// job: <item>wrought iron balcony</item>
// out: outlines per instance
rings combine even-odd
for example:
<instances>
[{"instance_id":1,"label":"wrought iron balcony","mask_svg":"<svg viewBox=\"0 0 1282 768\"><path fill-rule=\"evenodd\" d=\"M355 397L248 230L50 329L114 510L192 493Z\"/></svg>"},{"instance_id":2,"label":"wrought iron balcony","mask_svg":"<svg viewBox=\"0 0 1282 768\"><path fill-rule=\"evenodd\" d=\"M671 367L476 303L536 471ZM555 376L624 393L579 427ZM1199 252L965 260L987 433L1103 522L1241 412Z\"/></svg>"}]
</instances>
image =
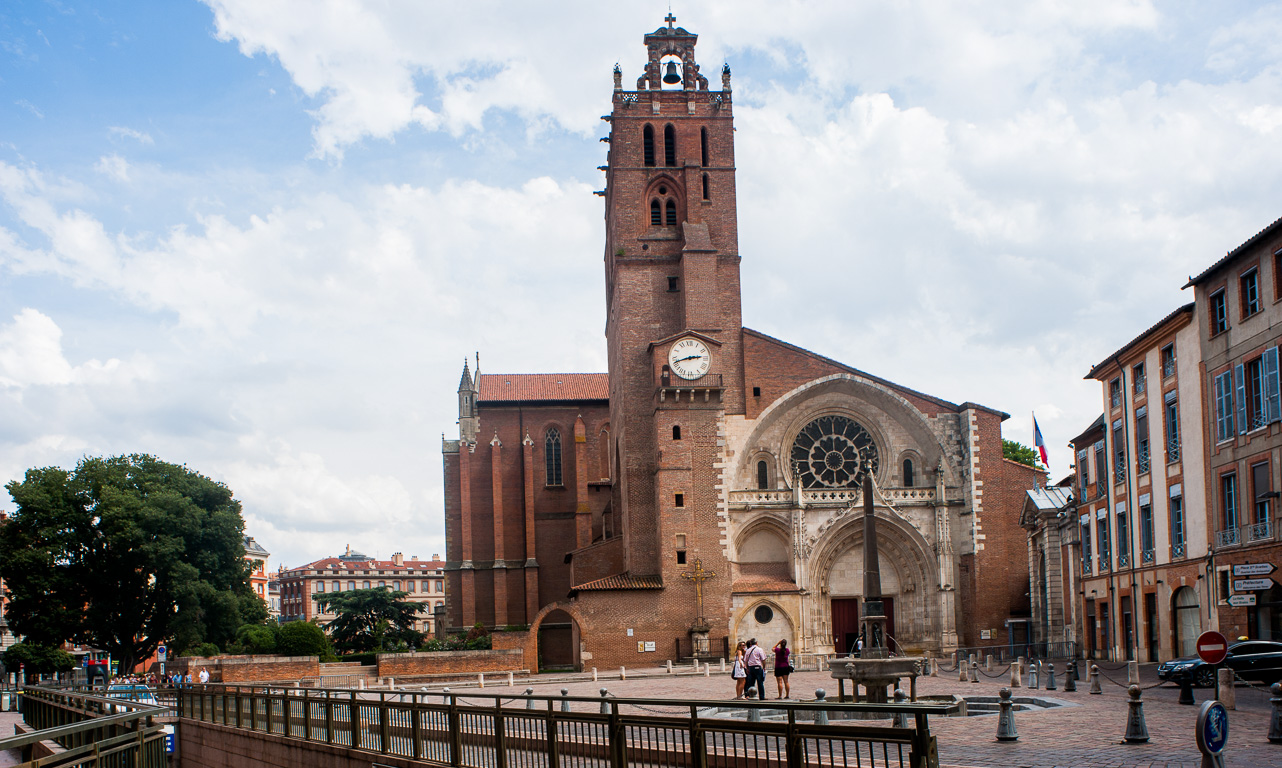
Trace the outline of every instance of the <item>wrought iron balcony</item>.
<instances>
[{"instance_id":1,"label":"wrought iron balcony","mask_svg":"<svg viewBox=\"0 0 1282 768\"><path fill-rule=\"evenodd\" d=\"M1164 378L1168 378L1174 375L1176 368L1174 358L1168 358L1162 362L1162 374Z\"/></svg>"},{"instance_id":2,"label":"wrought iron balcony","mask_svg":"<svg viewBox=\"0 0 1282 768\"><path fill-rule=\"evenodd\" d=\"M1150 470L1150 462L1149 445L1147 441L1142 441L1137 448L1137 466L1138 474L1147 474Z\"/></svg>"},{"instance_id":3,"label":"wrought iron balcony","mask_svg":"<svg viewBox=\"0 0 1282 768\"><path fill-rule=\"evenodd\" d=\"M1269 540L1272 539L1271 522L1267 519L1246 528L1246 542L1250 543Z\"/></svg>"},{"instance_id":4,"label":"wrought iron balcony","mask_svg":"<svg viewBox=\"0 0 1282 768\"><path fill-rule=\"evenodd\" d=\"M1167 459L1168 463L1175 462L1180 460L1180 450L1181 448L1179 438L1177 437L1168 440L1166 444Z\"/></svg>"},{"instance_id":5,"label":"wrought iron balcony","mask_svg":"<svg viewBox=\"0 0 1282 768\"><path fill-rule=\"evenodd\" d=\"M1217 547L1225 547L1240 545L1240 529L1235 527L1216 532L1216 543Z\"/></svg>"},{"instance_id":6,"label":"wrought iron balcony","mask_svg":"<svg viewBox=\"0 0 1282 768\"><path fill-rule=\"evenodd\" d=\"M1142 375L1134 379L1134 392L1136 395L1140 395L1144 394L1146 385L1146 376Z\"/></svg>"},{"instance_id":7,"label":"wrought iron balcony","mask_svg":"<svg viewBox=\"0 0 1282 768\"><path fill-rule=\"evenodd\" d=\"M1083 575L1090 575L1092 572L1092 566L1091 559L1088 555L1087 557L1083 558L1081 562L1081 567Z\"/></svg>"},{"instance_id":8,"label":"wrought iron balcony","mask_svg":"<svg viewBox=\"0 0 1282 768\"><path fill-rule=\"evenodd\" d=\"M1185 557L1185 545L1181 542L1172 545L1171 551L1173 559Z\"/></svg>"},{"instance_id":9,"label":"wrought iron balcony","mask_svg":"<svg viewBox=\"0 0 1282 768\"><path fill-rule=\"evenodd\" d=\"M1142 563L1153 563L1155 559L1155 551L1152 549L1143 549L1142 552Z\"/></svg>"},{"instance_id":10,"label":"wrought iron balcony","mask_svg":"<svg viewBox=\"0 0 1282 768\"><path fill-rule=\"evenodd\" d=\"M1098 569L1100 573L1105 573L1110 571L1110 564L1109 559L1105 556L1099 556L1098 563L1099 567Z\"/></svg>"},{"instance_id":11,"label":"wrought iron balcony","mask_svg":"<svg viewBox=\"0 0 1282 768\"><path fill-rule=\"evenodd\" d=\"M1130 567L1130 562L1129 553L1123 552L1118 554L1117 561L1118 570Z\"/></svg>"},{"instance_id":12,"label":"wrought iron balcony","mask_svg":"<svg viewBox=\"0 0 1282 768\"><path fill-rule=\"evenodd\" d=\"M1125 467L1123 463L1115 460L1114 465L1114 482L1118 484L1123 483L1126 478Z\"/></svg>"}]
</instances>

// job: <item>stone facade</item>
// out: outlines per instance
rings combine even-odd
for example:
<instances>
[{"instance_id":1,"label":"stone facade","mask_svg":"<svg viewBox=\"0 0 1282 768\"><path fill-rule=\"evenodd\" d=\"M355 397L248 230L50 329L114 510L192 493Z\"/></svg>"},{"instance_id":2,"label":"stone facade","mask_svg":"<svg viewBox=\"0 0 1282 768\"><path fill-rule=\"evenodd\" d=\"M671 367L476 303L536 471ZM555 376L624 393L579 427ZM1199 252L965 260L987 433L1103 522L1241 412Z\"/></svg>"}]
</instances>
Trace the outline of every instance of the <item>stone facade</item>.
<instances>
[{"instance_id":1,"label":"stone facade","mask_svg":"<svg viewBox=\"0 0 1282 768\"><path fill-rule=\"evenodd\" d=\"M343 555L323 559L292 569L281 568L276 575L280 595L281 621L317 621L323 624L335 618L333 614L320 611L315 596L357 589L380 588L406 592L408 601L425 605L414 625L416 630L430 634L435 631L433 610L445 602L444 562L435 554L431 560L407 559L400 553L393 554L392 559L380 561L349 549Z\"/></svg>"},{"instance_id":2,"label":"stone facade","mask_svg":"<svg viewBox=\"0 0 1282 768\"><path fill-rule=\"evenodd\" d=\"M636 90L624 90L622 72L615 71L605 189L608 374L475 375L465 366L459 389L459 439L443 441L449 626L460 631L474 623L528 629L522 644L528 665L546 666L643 666L681 657L725 655L734 641L754 635L769 648L782 637L799 653L845 652L857 630L862 598L862 514L857 481L863 459L873 462L882 578L893 637L902 650L943 652L980 642L980 628L993 629L992 644L1005 643L1008 619L1028 615L1027 576L1019 518L1023 492L1037 483L1037 472L1002 459L1001 426L1007 415L973 403L956 404L891 382L742 326L734 150L733 103L728 66L721 73L721 91L710 90L694 59L695 35L671 24L645 36L649 62ZM678 63L678 82L668 89L658 78L668 60Z\"/></svg>"}]
</instances>

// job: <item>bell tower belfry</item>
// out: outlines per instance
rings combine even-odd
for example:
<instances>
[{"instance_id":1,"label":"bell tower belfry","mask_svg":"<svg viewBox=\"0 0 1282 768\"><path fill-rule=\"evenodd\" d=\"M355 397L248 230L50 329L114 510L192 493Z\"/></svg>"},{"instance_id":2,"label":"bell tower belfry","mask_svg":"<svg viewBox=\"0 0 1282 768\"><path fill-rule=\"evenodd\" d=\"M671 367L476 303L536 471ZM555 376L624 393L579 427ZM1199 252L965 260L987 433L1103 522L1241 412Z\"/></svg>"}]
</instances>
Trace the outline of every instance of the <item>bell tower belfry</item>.
<instances>
[{"instance_id":1,"label":"bell tower belfry","mask_svg":"<svg viewBox=\"0 0 1282 768\"><path fill-rule=\"evenodd\" d=\"M718 491L724 441L719 436L724 414L743 414L741 310L730 67L721 69L720 90L711 90L695 58L696 35L676 25L670 13L661 27L643 37L648 57L634 90L625 90L622 69L615 67L610 129L604 196L606 228L605 257L611 425L618 471L611 491L629 574L661 577L665 594L672 591L682 615L669 617L674 625L685 620L684 589L693 607L695 585L681 576L700 558L708 573L730 573L721 542ZM729 606L729 579L702 584L707 622L727 620Z\"/></svg>"}]
</instances>

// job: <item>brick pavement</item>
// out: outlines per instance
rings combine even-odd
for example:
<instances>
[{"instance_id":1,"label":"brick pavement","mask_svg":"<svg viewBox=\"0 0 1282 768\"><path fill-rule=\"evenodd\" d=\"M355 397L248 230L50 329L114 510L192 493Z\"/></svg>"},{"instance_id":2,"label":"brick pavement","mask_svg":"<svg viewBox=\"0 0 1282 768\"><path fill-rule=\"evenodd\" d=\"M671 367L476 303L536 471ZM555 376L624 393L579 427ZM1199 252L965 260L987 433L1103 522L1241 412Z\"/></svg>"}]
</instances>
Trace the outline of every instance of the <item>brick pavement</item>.
<instances>
[{"instance_id":1,"label":"brick pavement","mask_svg":"<svg viewBox=\"0 0 1282 768\"><path fill-rule=\"evenodd\" d=\"M1075 694L1063 692L1062 665L1056 679L1062 690L1037 692L1039 698L1052 698L1069 704L1065 707L1016 714L1019 741L999 744L995 739L997 721L994 715L963 718L931 718L931 727L938 739L941 768L975 768L992 766L1110 768L1197 768L1202 762L1194 740L1194 724L1199 707L1178 705L1178 687L1164 686L1144 690L1145 718L1151 741L1145 744L1123 744L1127 717L1126 690L1105 680L1103 695L1090 695L1084 678ZM712 676L664 675L620 681L615 673L612 679L602 672L599 682L588 680L539 684L537 676L528 683L518 682L516 693L533 686L537 695L558 695L563 687L573 696L596 696L603 686L614 696L684 700L730 699L733 695L733 680L714 669ZM1267 693L1240 685L1237 689L1237 711L1230 711L1230 742L1225 754L1227 764L1262 768L1282 765L1282 746L1267 742L1269 705ZM1008 679L1007 675L965 684L942 672L940 678L919 678L919 695L953 694L995 696ZM827 672L797 672L792 676L794 699L811 700L816 688L824 688L832 699L836 699L836 683ZM1141 666L1141 685L1156 684L1155 665ZM1112 678L1125 682L1125 670L1105 670ZM485 694L501 694L514 689L487 686ZM1211 691L1194 689L1199 705ZM775 682L767 675L767 689L773 697ZM1030 695L1028 689L1019 689L1015 695Z\"/></svg>"}]
</instances>

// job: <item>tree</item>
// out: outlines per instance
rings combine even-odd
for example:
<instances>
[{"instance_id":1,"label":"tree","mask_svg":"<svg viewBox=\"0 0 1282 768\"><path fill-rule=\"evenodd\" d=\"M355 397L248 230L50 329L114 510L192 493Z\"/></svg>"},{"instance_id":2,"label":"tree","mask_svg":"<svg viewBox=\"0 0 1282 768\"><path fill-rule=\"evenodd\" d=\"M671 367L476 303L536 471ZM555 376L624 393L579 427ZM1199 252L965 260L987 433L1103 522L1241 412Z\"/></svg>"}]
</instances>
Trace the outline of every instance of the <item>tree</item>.
<instances>
[{"instance_id":1,"label":"tree","mask_svg":"<svg viewBox=\"0 0 1282 768\"><path fill-rule=\"evenodd\" d=\"M405 600L409 593L381 588L373 588L313 595L321 611L336 613L336 618L325 625L337 646L345 651L364 652L389 650L402 643L415 646L422 644L422 634L413 629L414 619L426 608L426 604Z\"/></svg>"},{"instance_id":2,"label":"tree","mask_svg":"<svg viewBox=\"0 0 1282 768\"><path fill-rule=\"evenodd\" d=\"M21 667L28 675L41 674L49 674L68 671L75 666L75 659L71 654L57 647L41 646L25 641L10 646L2 655L5 668L10 672L17 673Z\"/></svg>"},{"instance_id":3,"label":"tree","mask_svg":"<svg viewBox=\"0 0 1282 768\"><path fill-rule=\"evenodd\" d=\"M166 640L177 648L190 648L208 642L226 646L242 624L263 622L267 607L250 589L243 545L243 523L240 505L226 486L190 470L143 454L108 458L85 458L70 472L56 467L27 470L23 482L13 481L6 486L18 509L0 529L0 576L7 584L10 601L7 615L15 631L37 645L56 646L67 641L88 644L111 654L125 671L149 656Z\"/></svg>"},{"instance_id":4,"label":"tree","mask_svg":"<svg viewBox=\"0 0 1282 768\"><path fill-rule=\"evenodd\" d=\"M320 656L322 661L332 656L329 639L318 625L310 622L296 621L284 624L280 627L277 639L276 652L281 655L290 656Z\"/></svg>"},{"instance_id":5,"label":"tree","mask_svg":"<svg viewBox=\"0 0 1282 768\"><path fill-rule=\"evenodd\" d=\"M1042 469L1037 452L1032 448L1015 441L1003 439L1003 454L1005 458L1036 468Z\"/></svg>"}]
</instances>

